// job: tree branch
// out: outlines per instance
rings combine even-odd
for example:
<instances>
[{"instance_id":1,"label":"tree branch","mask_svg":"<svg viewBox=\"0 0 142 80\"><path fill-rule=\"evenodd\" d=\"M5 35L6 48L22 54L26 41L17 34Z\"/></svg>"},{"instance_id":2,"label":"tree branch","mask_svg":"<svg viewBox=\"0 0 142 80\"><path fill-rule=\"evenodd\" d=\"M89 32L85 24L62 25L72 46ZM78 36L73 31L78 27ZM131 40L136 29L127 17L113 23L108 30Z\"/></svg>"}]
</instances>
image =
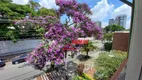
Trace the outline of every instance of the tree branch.
<instances>
[{"instance_id":1,"label":"tree branch","mask_svg":"<svg viewBox=\"0 0 142 80\"><path fill-rule=\"evenodd\" d=\"M71 19L70 18L68 15L68 19L70 20L66 21L69 23Z\"/></svg>"},{"instance_id":2,"label":"tree branch","mask_svg":"<svg viewBox=\"0 0 142 80\"><path fill-rule=\"evenodd\" d=\"M74 24L75 23L72 23L67 26L70 26Z\"/></svg>"},{"instance_id":3,"label":"tree branch","mask_svg":"<svg viewBox=\"0 0 142 80\"><path fill-rule=\"evenodd\" d=\"M70 21L71 20L69 16L68 15L68 20L66 17L66 20L64 21L66 21L65 25L67 26Z\"/></svg>"}]
</instances>

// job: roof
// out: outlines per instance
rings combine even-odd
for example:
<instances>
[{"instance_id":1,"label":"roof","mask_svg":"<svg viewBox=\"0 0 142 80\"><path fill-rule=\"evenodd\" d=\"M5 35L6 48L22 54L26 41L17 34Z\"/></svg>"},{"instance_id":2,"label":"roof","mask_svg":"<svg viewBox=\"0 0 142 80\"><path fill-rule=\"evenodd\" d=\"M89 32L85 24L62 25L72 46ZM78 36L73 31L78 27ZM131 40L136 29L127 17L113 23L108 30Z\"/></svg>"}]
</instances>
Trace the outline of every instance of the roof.
<instances>
[{"instance_id":1,"label":"roof","mask_svg":"<svg viewBox=\"0 0 142 80\"><path fill-rule=\"evenodd\" d=\"M113 33L129 33L129 31L116 31Z\"/></svg>"}]
</instances>

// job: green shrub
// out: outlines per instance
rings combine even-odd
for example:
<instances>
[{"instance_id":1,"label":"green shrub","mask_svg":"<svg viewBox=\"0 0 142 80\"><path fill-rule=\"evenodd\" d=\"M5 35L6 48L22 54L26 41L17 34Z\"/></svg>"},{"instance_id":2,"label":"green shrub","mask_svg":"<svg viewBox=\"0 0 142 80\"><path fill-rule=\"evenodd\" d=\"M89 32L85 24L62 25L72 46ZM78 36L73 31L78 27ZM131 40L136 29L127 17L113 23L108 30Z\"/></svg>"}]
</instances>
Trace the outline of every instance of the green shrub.
<instances>
[{"instance_id":1,"label":"green shrub","mask_svg":"<svg viewBox=\"0 0 142 80\"><path fill-rule=\"evenodd\" d=\"M104 48L107 52L108 51L112 50L112 42L107 42L104 44Z\"/></svg>"},{"instance_id":2,"label":"green shrub","mask_svg":"<svg viewBox=\"0 0 142 80\"><path fill-rule=\"evenodd\" d=\"M72 80L79 80L79 76L73 76Z\"/></svg>"},{"instance_id":3,"label":"green shrub","mask_svg":"<svg viewBox=\"0 0 142 80\"><path fill-rule=\"evenodd\" d=\"M116 51L113 51L109 52L101 53L97 59L96 59L95 63L97 71L96 72L94 75L94 78L97 80L109 80L110 78L115 72L124 59L127 58L127 53L126 52Z\"/></svg>"},{"instance_id":4,"label":"green shrub","mask_svg":"<svg viewBox=\"0 0 142 80\"><path fill-rule=\"evenodd\" d=\"M86 74L84 73L80 76L73 76L72 80L93 80Z\"/></svg>"}]
</instances>

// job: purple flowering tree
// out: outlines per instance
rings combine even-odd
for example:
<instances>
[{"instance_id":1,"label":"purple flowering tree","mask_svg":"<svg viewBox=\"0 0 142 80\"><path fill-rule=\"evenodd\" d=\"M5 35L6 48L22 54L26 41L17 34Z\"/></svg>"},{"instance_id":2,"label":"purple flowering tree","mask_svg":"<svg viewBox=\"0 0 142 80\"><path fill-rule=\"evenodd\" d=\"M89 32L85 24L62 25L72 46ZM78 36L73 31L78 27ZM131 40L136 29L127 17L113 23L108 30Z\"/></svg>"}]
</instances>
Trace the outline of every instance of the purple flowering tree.
<instances>
[{"instance_id":1,"label":"purple flowering tree","mask_svg":"<svg viewBox=\"0 0 142 80\"><path fill-rule=\"evenodd\" d=\"M41 70L43 68L47 61L51 61L54 60L56 64L60 63L63 59L65 55L64 54L65 51L62 49L66 46L67 47L71 46L67 44L70 44L72 40L75 40L79 38L80 37L88 37L95 36L96 39L100 39L102 36L102 30L98 27L97 27L95 23L90 20L87 16L91 14L90 8L89 8L87 4L83 3L84 4L78 3L74 0L56 0L56 4L60 7L59 8L56 12L57 14L56 18L55 16L37 17L32 18L27 20L23 20L16 22L16 24L21 25L23 25L29 22L34 25L42 27L45 29L45 32L43 41L30 55L28 59L28 62L34 65L36 68ZM60 20L61 16L64 15L65 13L68 17L63 25Z\"/></svg>"}]
</instances>

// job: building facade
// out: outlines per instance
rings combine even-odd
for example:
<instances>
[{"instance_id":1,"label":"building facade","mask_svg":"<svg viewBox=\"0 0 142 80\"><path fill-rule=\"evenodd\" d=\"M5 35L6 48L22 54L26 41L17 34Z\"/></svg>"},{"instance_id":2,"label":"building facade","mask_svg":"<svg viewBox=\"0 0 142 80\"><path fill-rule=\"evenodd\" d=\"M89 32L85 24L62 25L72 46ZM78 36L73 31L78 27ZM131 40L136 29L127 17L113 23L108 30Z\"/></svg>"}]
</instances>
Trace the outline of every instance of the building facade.
<instances>
[{"instance_id":1,"label":"building facade","mask_svg":"<svg viewBox=\"0 0 142 80\"><path fill-rule=\"evenodd\" d=\"M115 24L122 26L125 28L126 28L127 15L123 14L124 15L120 15L115 18Z\"/></svg>"},{"instance_id":2,"label":"building facade","mask_svg":"<svg viewBox=\"0 0 142 80\"><path fill-rule=\"evenodd\" d=\"M102 25L101 21L96 21L96 25L100 27L102 27Z\"/></svg>"},{"instance_id":3,"label":"building facade","mask_svg":"<svg viewBox=\"0 0 142 80\"><path fill-rule=\"evenodd\" d=\"M115 24L115 23L114 19L109 19L109 25L111 25Z\"/></svg>"}]
</instances>

